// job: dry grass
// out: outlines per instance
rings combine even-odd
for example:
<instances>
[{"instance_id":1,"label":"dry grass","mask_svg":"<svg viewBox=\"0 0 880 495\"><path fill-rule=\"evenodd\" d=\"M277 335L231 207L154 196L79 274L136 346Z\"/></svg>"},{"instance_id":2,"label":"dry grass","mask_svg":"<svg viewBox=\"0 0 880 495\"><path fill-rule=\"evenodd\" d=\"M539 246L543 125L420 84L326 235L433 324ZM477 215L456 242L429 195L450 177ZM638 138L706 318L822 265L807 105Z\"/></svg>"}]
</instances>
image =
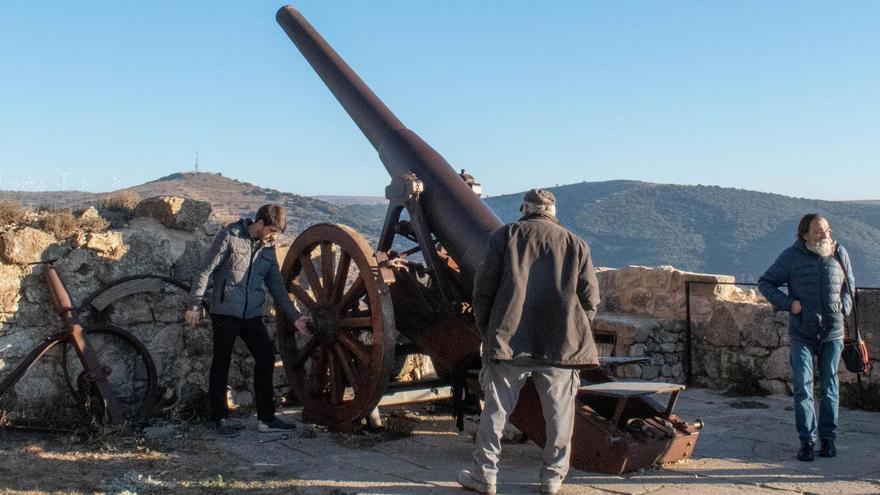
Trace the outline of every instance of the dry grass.
<instances>
[{"instance_id":1,"label":"dry grass","mask_svg":"<svg viewBox=\"0 0 880 495\"><path fill-rule=\"evenodd\" d=\"M140 197L137 192L129 190L123 190L104 197L98 202L102 210L116 211L125 213L129 213L133 212L135 208L140 201Z\"/></svg>"},{"instance_id":2,"label":"dry grass","mask_svg":"<svg viewBox=\"0 0 880 495\"><path fill-rule=\"evenodd\" d=\"M105 232L110 225L110 222L100 216L88 216L80 219L79 226L83 231L90 232Z\"/></svg>"},{"instance_id":3,"label":"dry grass","mask_svg":"<svg viewBox=\"0 0 880 495\"><path fill-rule=\"evenodd\" d=\"M0 201L0 225L19 224L24 222L27 211L23 206L18 203L9 201Z\"/></svg>"},{"instance_id":4,"label":"dry grass","mask_svg":"<svg viewBox=\"0 0 880 495\"><path fill-rule=\"evenodd\" d=\"M99 437L22 432L0 430L0 493L30 494L59 493L221 494L230 493L301 494L303 483L281 468L250 467L250 461L220 449L215 443L213 435L198 429L177 435L166 445L155 445L141 437L110 434Z\"/></svg>"},{"instance_id":5,"label":"dry grass","mask_svg":"<svg viewBox=\"0 0 880 495\"><path fill-rule=\"evenodd\" d=\"M76 232L80 225L80 221L70 211L64 210L58 210L45 212L40 222L43 230L54 234L57 239L61 240L70 238Z\"/></svg>"},{"instance_id":6,"label":"dry grass","mask_svg":"<svg viewBox=\"0 0 880 495\"><path fill-rule=\"evenodd\" d=\"M53 234L58 240L65 240L71 238L77 231L92 232L102 232L107 230L112 225L109 221L101 216L94 216L90 215L84 216L76 215L68 210L60 209L58 210L47 210L42 212L42 216L39 221L39 224L42 229Z\"/></svg>"},{"instance_id":7,"label":"dry grass","mask_svg":"<svg viewBox=\"0 0 880 495\"><path fill-rule=\"evenodd\" d=\"M840 382L840 405L847 408L852 409L877 412L880 411L880 384L874 383L867 380L859 382Z\"/></svg>"}]
</instances>

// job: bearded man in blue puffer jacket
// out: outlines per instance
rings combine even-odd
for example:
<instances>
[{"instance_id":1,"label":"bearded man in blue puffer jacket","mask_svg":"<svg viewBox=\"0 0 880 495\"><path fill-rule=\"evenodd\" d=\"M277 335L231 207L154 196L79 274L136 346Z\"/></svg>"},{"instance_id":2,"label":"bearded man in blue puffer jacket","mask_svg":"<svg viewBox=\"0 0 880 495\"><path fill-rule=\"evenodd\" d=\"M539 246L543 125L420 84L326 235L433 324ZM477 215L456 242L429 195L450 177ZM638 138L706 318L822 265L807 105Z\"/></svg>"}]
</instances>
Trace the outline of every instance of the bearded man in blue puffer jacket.
<instances>
[{"instance_id":1,"label":"bearded man in blue puffer jacket","mask_svg":"<svg viewBox=\"0 0 880 495\"><path fill-rule=\"evenodd\" d=\"M796 457L802 461L814 461L814 442L817 435L821 443L819 456L834 457L836 453L835 443L838 418L838 381L837 372L843 344L845 318L853 308L855 282L848 254L842 246L832 240L828 220L818 213L804 215L799 224L795 244L784 251L758 281L759 289L777 311L789 311L790 362L792 367L796 427L801 443ZM814 356L817 361L819 380L820 408L817 422L813 402ZM778 288L787 284L788 294Z\"/></svg>"}]
</instances>

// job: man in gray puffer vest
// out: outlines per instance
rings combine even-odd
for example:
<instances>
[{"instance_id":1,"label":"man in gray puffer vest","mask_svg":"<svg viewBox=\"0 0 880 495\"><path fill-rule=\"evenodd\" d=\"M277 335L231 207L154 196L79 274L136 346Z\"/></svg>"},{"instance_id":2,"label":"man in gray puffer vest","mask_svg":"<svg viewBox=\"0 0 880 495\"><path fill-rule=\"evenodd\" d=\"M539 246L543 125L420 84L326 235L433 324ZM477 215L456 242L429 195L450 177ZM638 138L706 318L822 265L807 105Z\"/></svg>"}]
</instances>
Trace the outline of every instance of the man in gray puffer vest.
<instances>
[{"instance_id":1,"label":"man in gray puffer vest","mask_svg":"<svg viewBox=\"0 0 880 495\"><path fill-rule=\"evenodd\" d=\"M801 444L796 456L801 461L814 461L814 443L817 433L821 443L819 456L834 457L836 453L835 441L838 418L838 382L837 371L843 346L844 320L853 308L855 283L848 255L844 248L832 240L829 223L821 214L807 214L800 220L794 245L784 250L773 264L759 279L759 289L777 311L789 311L790 362L792 369L794 404L796 428ZM814 356L817 361L819 380L820 405L817 425L813 402ZM787 284L787 294L778 288Z\"/></svg>"},{"instance_id":2,"label":"man in gray puffer vest","mask_svg":"<svg viewBox=\"0 0 880 495\"><path fill-rule=\"evenodd\" d=\"M213 333L213 354L209 380L209 401L217 432L222 435L234 435L243 425L239 422L230 420L226 396L229 368L235 339L240 335L254 358L254 394L258 419L258 431L265 432L291 430L296 426L275 417L273 375L275 360L273 348L263 321L267 288L277 306L299 331L305 331L308 317L302 317L294 307L285 288L280 272L273 243L276 233L285 231L284 208L275 204L266 204L257 209L255 220L243 219L229 225L217 234L192 284L188 309L184 317L189 327L194 328L199 320L200 306L210 280L213 286L210 308Z\"/></svg>"},{"instance_id":3,"label":"man in gray puffer vest","mask_svg":"<svg viewBox=\"0 0 880 495\"><path fill-rule=\"evenodd\" d=\"M556 217L555 197L549 190L533 189L525 194L521 208L524 215L519 221L502 227L491 234L484 259L476 275L473 301L474 315L482 336L482 365L480 380L485 400L473 455L473 470L461 470L457 480L463 487L482 493L495 494L502 432L516 405L520 391L528 378L532 378L539 394L546 426L546 439L540 476L542 494L557 494L568 471L575 409L574 398L580 382L578 369L599 364L591 327L599 301L598 284L587 243L560 225Z\"/></svg>"}]
</instances>

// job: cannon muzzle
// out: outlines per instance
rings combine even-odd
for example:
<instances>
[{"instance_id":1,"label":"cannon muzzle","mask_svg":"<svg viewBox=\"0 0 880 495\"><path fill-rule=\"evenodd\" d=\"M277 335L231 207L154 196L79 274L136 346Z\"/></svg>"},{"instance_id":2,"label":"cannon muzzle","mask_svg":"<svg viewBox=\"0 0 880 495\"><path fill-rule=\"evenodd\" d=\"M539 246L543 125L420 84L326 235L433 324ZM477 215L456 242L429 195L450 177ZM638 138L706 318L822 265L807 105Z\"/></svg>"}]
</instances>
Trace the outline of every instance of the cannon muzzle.
<instances>
[{"instance_id":1,"label":"cannon muzzle","mask_svg":"<svg viewBox=\"0 0 880 495\"><path fill-rule=\"evenodd\" d=\"M502 225L501 221L439 153L413 132L405 127L401 122L295 8L286 5L277 12L276 19L289 37L377 151L382 162L392 179L413 172L426 186L421 198L428 226L459 266L465 281L472 281L482 253L482 244L489 234Z\"/></svg>"}]
</instances>

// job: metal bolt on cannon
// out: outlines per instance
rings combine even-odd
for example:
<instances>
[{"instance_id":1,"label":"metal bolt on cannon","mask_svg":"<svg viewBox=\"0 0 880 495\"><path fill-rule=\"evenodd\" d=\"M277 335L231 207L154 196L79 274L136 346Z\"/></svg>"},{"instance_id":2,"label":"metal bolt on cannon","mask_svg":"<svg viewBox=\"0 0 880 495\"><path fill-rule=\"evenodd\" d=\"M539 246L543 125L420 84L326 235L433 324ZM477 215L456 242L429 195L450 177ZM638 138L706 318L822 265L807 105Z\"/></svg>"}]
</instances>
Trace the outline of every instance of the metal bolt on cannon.
<instances>
[{"instance_id":1,"label":"metal bolt on cannon","mask_svg":"<svg viewBox=\"0 0 880 495\"><path fill-rule=\"evenodd\" d=\"M468 382L476 395L480 392L472 371L479 366L480 337L470 310L473 282L486 238L503 224L479 196L481 187L469 173L457 173L441 155L407 127L383 103L296 9L287 5L278 11L276 20L375 149L391 180L385 191L389 204L377 246L373 249L362 236L347 226L327 223L311 226L294 240L281 269L291 296L314 317L315 324L309 337L298 336L291 322L282 321L278 331L281 355L292 390L303 405L303 419L342 429L369 416L387 390L397 348L405 346L430 356L439 374L459 386ZM618 473L689 458L698 436L698 425L685 422L671 413L682 385L662 384L622 387L600 368L580 373L590 384L579 391L573 445L572 466L583 470ZM522 392L511 422L539 445L544 442L544 426L538 394L530 382ZM657 393L671 393L668 405L661 405L650 397ZM415 247L400 252L393 249L405 240Z\"/></svg>"}]
</instances>

